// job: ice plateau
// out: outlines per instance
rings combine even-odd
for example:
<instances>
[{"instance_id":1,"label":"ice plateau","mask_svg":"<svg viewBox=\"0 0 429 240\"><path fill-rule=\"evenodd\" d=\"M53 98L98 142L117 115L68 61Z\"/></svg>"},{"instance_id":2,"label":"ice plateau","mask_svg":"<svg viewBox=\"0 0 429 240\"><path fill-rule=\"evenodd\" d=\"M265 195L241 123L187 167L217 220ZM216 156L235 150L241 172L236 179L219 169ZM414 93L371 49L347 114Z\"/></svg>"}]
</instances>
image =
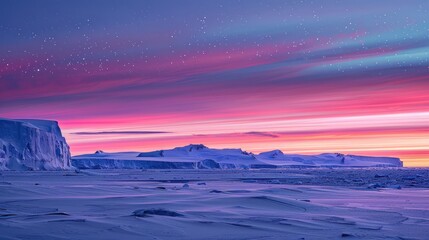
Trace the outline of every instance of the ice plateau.
<instances>
[{"instance_id":1,"label":"ice plateau","mask_svg":"<svg viewBox=\"0 0 429 240\"><path fill-rule=\"evenodd\" d=\"M71 166L71 156L70 151L65 139L62 134L57 121L41 120L19 119L19 120L0 118L0 170L50 170L69 169Z\"/></svg>"},{"instance_id":2,"label":"ice plateau","mask_svg":"<svg viewBox=\"0 0 429 240\"><path fill-rule=\"evenodd\" d=\"M280 168L291 167L402 167L402 162L399 158L385 157L373 157L350 155L346 155L338 153L329 153L314 155L285 154L279 150L264 152L256 155L239 149L213 149L201 144L191 144L186 146L165 150L160 150L149 152L129 152L109 153L98 151L93 154L87 154L76 156L72 158L72 166L83 169L232 169Z\"/></svg>"}]
</instances>

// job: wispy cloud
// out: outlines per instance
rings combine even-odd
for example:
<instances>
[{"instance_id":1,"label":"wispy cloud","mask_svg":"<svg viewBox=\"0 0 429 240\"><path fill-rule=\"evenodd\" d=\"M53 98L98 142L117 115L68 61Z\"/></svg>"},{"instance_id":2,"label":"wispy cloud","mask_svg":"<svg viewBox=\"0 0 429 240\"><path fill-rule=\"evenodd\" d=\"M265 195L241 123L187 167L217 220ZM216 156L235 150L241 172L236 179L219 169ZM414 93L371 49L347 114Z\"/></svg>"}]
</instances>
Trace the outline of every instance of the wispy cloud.
<instances>
[{"instance_id":1,"label":"wispy cloud","mask_svg":"<svg viewBox=\"0 0 429 240\"><path fill-rule=\"evenodd\" d=\"M102 135L119 134L140 134L144 135L149 134L157 134L170 133L172 132L158 131L103 131L99 132L75 132L71 134L82 135Z\"/></svg>"},{"instance_id":2,"label":"wispy cloud","mask_svg":"<svg viewBox=\"0 0 429 240\"><path fill-rule=\"evenodd\" d=\"M265 137L278 138L279 136L273 133L267 132L259 132L253 131L251 132L247 132L244 134L253 135L261 136Z\"/></svg>"}]
</instances>

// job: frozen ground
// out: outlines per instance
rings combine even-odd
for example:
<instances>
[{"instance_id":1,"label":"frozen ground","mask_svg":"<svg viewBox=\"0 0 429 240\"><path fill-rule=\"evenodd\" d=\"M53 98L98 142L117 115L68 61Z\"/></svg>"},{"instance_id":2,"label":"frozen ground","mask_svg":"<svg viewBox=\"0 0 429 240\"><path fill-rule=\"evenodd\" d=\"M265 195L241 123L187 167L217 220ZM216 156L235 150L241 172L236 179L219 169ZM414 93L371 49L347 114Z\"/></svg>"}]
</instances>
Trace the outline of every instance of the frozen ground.
<instances>
[{"instance_id":1,"label":"frozen ground","mask_svg":"<svg viewBox=\"0 0 429 240\"><path fill-rule=\"evenodd\" d=\"M78 172L0 172L0 239L211 239L429 239L429 169L281 169L261 170L90 170Z\"/></svg>"}]
</instances>

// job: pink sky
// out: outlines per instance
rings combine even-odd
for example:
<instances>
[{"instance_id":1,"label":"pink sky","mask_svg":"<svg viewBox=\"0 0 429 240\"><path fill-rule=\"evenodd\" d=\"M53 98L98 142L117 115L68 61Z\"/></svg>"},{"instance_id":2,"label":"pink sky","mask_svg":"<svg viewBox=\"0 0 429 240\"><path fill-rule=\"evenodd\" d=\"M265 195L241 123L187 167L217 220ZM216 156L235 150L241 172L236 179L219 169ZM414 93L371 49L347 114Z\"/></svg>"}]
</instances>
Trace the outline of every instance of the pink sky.
<instances>
[{"instance_id":1,"label":"pink sky","mask_svg":"<svg viewBox=\"0 0 429 240\"><path fill-rule=\"evenodd\" d=\"M400 157L407 166L429 166L429 39L427 34L428 6L398 2L388 6L370 1L331 3L315 8L309 1L297 10L286 1L277 1L274 7L249 1L245 6L226 1L220 5L214 2L189 6L171 2L167 9L162 3L132 2L133 8L105 6L89 3L84 9L70 3L41 7L36 4L28 7L35 10L22 15L14 14L21 7L10 4L11 9L0 16L2 41L0 45L0 117L53 119L59 122L74 155L102 150L107 151L142 151L168 148L193 143L201 143L213 148L235 147L254 152L279 149L287 153L313 154L327 152ZM147 134L148 131L164 132Z\"/></svg>"}]
</instances>

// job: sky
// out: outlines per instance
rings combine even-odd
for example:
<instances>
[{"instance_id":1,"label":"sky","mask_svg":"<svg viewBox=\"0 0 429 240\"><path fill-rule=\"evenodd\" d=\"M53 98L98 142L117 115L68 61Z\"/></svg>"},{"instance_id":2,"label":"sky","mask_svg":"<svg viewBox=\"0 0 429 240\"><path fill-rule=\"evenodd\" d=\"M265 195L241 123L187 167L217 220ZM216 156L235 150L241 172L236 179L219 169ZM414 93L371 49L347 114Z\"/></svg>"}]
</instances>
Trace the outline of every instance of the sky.
<instances>
[{"instance_id":1,"label":"sky","mask_svg":"<svg viewBox=\"0 0 429 240\"><path fill-rule=\"evenodd\" d=\"M400 157L406 166L429 166L429 1L364 0L360 1L286 1L282 0L170 1L161 0L147 1L67 1L45 0L38 1L4 0L0 2L0 117L11 118L50 119L58 121L74 155L97 151L145 151L199 143L216 148L235 147L256 153L279 148L286 153L316 154L324 152Z\"/></svg>"}]
</instances>

